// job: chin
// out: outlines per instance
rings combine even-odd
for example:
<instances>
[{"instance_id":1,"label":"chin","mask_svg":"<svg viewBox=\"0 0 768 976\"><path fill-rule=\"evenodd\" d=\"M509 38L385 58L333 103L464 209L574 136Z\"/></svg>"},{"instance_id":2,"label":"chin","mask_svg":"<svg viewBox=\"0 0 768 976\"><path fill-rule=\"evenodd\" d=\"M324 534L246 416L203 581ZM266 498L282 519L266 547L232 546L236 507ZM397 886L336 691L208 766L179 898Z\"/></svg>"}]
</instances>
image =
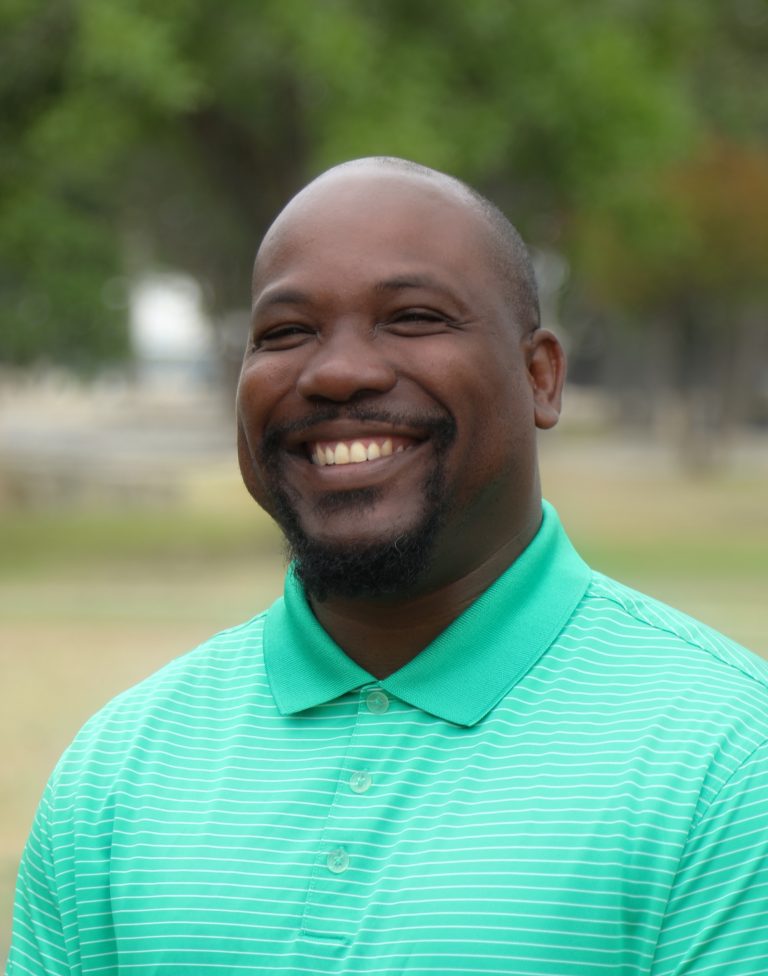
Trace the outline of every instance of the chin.
<instances>
[{"instance_id":1,"label":"chin","mask_svg":"<svg viewBox=\"0 0 768 976\"><path fill-rule=\"evenodd\" d=\"M286 538L288 552L307 594L321 602L332 598L360 599L411 595L427 575L434 559L436 545L450 508L449 497L442 464L437 464L418 491L396 492L372 486L324 493L311 501L295 496L277 476L271 483L271 509Z\"/></svg>"},{"instance_id":2,"label":"chin","mask_svg":"<svg viewBox=\"0 0 768 976\"><path fill-rule=\"evenodd\" d=\"M342 553L368 550L372 552L383 551L400 546L403 540L420 537L426 524L431 523L431 516L420 513L409 519L397 519L372 509L369 513L339 514L323 519L303 519L298 523L282 525L283 531L291 544L296 543L302 548L310 547Z\"/></svg>"},{"instance_id":3,"label":"chin","mask_svg":"<svg viewBox=\"0 0 768 976\"><path fill-rule=\"evenodd\" d=\"M335 597L350 599L371 599L411 594L430 569L443 519L442 510L435 508L425 515L410 529L373 536L362 527L360 533L352 533L345 537L313 535L305 532L298 519L280 520L296 572L308 595L322 601Z\"/></svg>"}]
</instances>

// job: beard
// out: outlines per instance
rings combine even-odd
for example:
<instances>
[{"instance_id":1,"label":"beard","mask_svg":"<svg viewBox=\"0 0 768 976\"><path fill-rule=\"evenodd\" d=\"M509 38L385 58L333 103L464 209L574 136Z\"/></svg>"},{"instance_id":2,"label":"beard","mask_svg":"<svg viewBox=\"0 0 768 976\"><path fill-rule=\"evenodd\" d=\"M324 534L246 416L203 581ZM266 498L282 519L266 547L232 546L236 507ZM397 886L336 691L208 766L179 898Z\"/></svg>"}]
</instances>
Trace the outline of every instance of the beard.
<instances>
[{"instance_id":1,"label":"beard","mask_svg":"<svg viewBox=\"0 0 768 976\"><path fill-rule=\"evenodd\" d=\"M436 541L451 505L445 470L445 455L456 434L455 422L450 416L407 418L410 424L428 432L435 454L436 462L423 487L423 505L421 517L413 527L379 541L356 544L317 540L306 533L290 494L285 488L281 470L281 442L285 435L317 423L343 416L350 419L397 424L405 419L360 408L348 408L344 410L333 409L296 424L267 430L261 452L261 461L271 502L270 510L285 536L288 558L293 561L296 575L308 595L322 602L330 597L355 598L388 597L411 593L432 564ZM316 503L318 514L364 511L374 506L380 494L380 489L371 487L325 493Z\"/></svg>"}]
</instances>

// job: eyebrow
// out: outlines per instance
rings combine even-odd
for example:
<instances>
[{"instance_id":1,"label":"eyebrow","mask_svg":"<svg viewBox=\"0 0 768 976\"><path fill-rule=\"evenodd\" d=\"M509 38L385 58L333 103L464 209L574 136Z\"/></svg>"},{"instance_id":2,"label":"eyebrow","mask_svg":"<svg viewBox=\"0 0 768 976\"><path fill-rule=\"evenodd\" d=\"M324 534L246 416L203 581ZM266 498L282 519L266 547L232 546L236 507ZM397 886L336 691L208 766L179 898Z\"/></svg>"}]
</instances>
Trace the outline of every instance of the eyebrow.
<instances>
[{"instance_id":1,"label":"eyebrow","mask_svg":"<svg viewBox=\"0 0 768 976\"><path fill-rule=\"evenodd\" d=\"M425 288L443 293L447 295L451 294L450 289L438 280L429 275L410 275L406 276L398 276L378 282L373 288L379 292L385 292Z\"/></svg>"},{"instance_id":2,"label":"eyebrow","mask_svg":"<svg viewBox=\"0 0 768 976\"><path fill-rule=\"evenodd\" d=\"M449 297L453 297L449 288L437 279L429 275L404 275L385 279L376 283L373 287L376 292L394 292L412 289L413 290L426 288L443 294ZM276 305L310 305L314 301L308 293L292 288L285 288L260 296L252 306L252 313L256 313Z\"/></svg>"},{"instance_id":3,"label":"eyebrow","mask_svg":"<svg viewBox=\"0 0 768 976\"><path fill-rule=\"evenodd\" d=\"M262 295L253 303L252 310L254 313L268 307L276 305L306 305L311 303L311 299L309 295L297 289L282 289Z\"/></svg>"}]
</instances>

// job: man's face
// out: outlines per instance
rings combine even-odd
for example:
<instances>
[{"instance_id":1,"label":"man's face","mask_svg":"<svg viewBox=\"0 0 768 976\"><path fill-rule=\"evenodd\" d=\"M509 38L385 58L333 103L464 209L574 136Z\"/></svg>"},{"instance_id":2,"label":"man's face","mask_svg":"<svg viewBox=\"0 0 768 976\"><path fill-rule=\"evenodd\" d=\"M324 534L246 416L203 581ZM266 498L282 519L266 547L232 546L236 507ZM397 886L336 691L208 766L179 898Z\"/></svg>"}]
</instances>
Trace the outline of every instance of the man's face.
<instances>
[{"instance_id":1,"label":"man's face","mask_svg":"<svg viewBox=\"0 0 768 976\"><path fill-rule=\"evenodd\" d=\"M242 474L252 495L280 523L302 560L302 547L332 553L337 571L357 576L386 550L389 576L381 591L398 591L398 556L419 549L412 571L402 575L402 588L437 586L466 574L522 527L536 493L534 384L530 376L531 338L523 336L512 315L490 257L488 231L481 217L455 194L422 177L365 171L333 175L312 186L284 211L262 245L255 272L252 333L244 359L238 394L239 450ZM351 580L346 595L355 594L355 580Z\"/></svg>"}]
</instances>

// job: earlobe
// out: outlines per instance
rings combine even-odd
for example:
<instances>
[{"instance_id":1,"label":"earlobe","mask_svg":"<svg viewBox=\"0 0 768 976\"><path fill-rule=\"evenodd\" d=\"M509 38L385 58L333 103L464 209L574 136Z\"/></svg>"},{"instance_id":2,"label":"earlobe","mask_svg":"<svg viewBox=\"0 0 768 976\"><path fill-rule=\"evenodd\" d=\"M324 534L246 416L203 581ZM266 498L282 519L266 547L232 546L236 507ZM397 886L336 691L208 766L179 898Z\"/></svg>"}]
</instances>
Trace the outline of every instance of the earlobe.
<instances>
[{"instance_id":1,"label":"earlobe","mask_svg":"<svg viewBox=\"0 0 768 976\"><path fill-rule=\"evenodd\" d=\"M533 393L535 424L540 429L551 429L559 420L566 365L564 350L556 336L548 330L538 329L528 337L528 373Z\"/></svg>"}]
</instances>

